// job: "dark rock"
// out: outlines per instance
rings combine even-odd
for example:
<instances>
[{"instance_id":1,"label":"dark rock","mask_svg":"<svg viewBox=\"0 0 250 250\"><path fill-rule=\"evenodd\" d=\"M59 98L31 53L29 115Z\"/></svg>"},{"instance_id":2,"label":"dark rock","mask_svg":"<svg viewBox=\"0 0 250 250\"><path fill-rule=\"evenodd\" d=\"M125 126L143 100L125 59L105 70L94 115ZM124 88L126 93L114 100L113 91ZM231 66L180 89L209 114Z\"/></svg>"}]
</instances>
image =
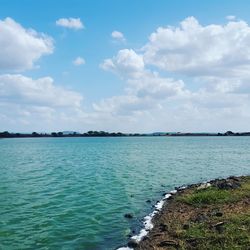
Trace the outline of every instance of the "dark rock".
<instances>
[{"instance_id":1,"label":"dark rock","mask_svg":"<svg viewBox=\"0 0 250 250\"><path fill-rule=\"evenodd\" d=\"M207 216L203 214L198 214L196 218L195 217L194 222L198 222L199 223L204 222L208 220L209 220L208 216Z\"/></svg>"},{"instance_id":2,"label":"dark rock","mask_svg":"<svg viewBox=\"0 0 250 250\"><path fill-rule=\"evenodd\" d=\"M198 243L198 240L195 238L189 238L185 240L193 247L196 247Z\"/></svg>"},{"instance_id":3,"label":"dark rock","mask_svg":"<svg viewBox=\"0 0 250 250\"><path fill-rule=\"evenodd\" d=\"M173 240L166 240L161 242L156 246L163 247L172 246L177 247L178 246L178 242L177 242Z\"/></svg>"},{"instance_id":4,"label":"dark rock","mask_svg":"<svg viewBox=\"0 0 250 250\"><path fill-rule=\"evenodd\" d=\"M124 216L125 218L132 219L133 217L134 216L130 213L126 213Z\"/></svg>"},{"instance_id":5,"label":"dark rock","mask_svg":"<svg viewBox=\"0 0 250 250\"><path fill-rule=\"evenodd\" d=\"M226 190L239 188L242 185L239 182L232 179L227 179L225 180L216 180L215 182L215 186L219 189L226 189Z\"/></svg>"},{"instance_id":6,"label":"dark rock","mask_svg":"<svg viewBox=\"0 0 250 250\"><path fill-rule=\"evenodd\" d=\"M215 216L220 217L224 216L223 215L223 213L219 211L215 213Z\"/></svg>"},{"instance_id":7,"label":"dark rock","mask_svg":"<svg viewBox=\"0 0 250 250\"><path fill-rule=\"evenodd\" d=\"M151 200L148 199L146 202L149 203L151 203Z\"/></svg>"},{"instance_id":8,"label":"dark rock","mask_svg":"<svg viewBox=\"0 0 250 250\"><path fill-rule=\"evenodd\" d=\"M240 181L240 178L235 176L231 176L228 178L238 182Z\"/></svg>"},{"instance_id":9,"label":"dark rock","mask_svg":"<svg viewBox=\"0 0 250 250\"><path fill-rule=\"evenodd\" d=\"M163 232L167 231L168 230L168 226L165 224L161 223L159 226L160 231Z\"/></svg>"},{"instance_id":10,"label":"dark rock","mask_svg":"<svg viewBox=\"0 0 250 250\"><path fill-rule=\"evenodd\" d=\"M134 248L138 246L138 242L136 240L132 239L128 242L127 246L131 248Z\"/></svg>"},{"instance_id":11,"label":"dark rock","mask_svg":"<svg viewBox=\"0 0 250 250\"><path fill-rule=\"evenodd\" d=\"M220 223L216 223L214 226L214 227L216 230L217 231L219 232L217 233L222 233L224 230L224 224L226 223L222 222L218 222Z\"/></svg>"}]
</instances>

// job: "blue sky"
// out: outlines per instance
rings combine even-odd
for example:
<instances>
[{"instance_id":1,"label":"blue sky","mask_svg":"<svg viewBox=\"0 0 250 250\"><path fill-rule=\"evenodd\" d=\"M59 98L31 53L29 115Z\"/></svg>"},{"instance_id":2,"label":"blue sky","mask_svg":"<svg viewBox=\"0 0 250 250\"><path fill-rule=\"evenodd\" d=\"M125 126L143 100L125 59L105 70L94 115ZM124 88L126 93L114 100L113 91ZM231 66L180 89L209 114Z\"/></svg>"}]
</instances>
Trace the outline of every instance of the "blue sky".
<instances>
[{"instance_id":1,"label":"blue sky","mask_svg":"<svg viewBox=\"0 0 250 250\"><path fill-rule=\"evenodd\" d=\"M57 1L1 0L0 18L4 32L0 32L0 44L2 48L2 63L0 60L0 114L0 130L21 131L33 131L72 130L85 131L91 129L131 132L172 131L202 131L247 130L249 122L248 112L248 75L244 73L250 64L248 57L249 15L250 1L207 1L121 0ZM42 42L46 49L41 49L40 45L32 43L36 56L27 50L23 56L25 46L20 42L27 33L27 39L37 38L36 43ZM72 18L79 19L84 28L77 29L55 24L62 18L67 19ZM8 27L17 24L25 31L9 33ZM16 66L14 62L26 57L31 66L23 65ZM61 100L56 93L54 97L46 92L62 89ZM86 62L77 66L73 62L78 56ZM12 53L7 46L19 49L16 57ZM52 87L48 87L45 77L49 77L53 81ZM229 59L230 50L241 58ZM212 72L205 72L199 64L207 66ZM194 41L192 41L192 25L195 25ZM247 50L245 54L240 57L237 51ZM186 20L187 30L180 23ZM215 32L218 27L222 29L220 35ZM45 36L50 39L51 44L46 44ZM117 37L111 35L115 31L121 35ZM181 38L178 34L177 28L182 30ZM10 63L7 58L11 58L13 65L7 67ZM30 34L30 29L38 33L36 35ZM152 34L156 34L156 39L151 41ZM201 61L198 54L207 58ZM174 29L173 38L169 32ZM233 68L238 70L230 75ZM15 24L10 22L5 18L10 18ZM185 39L191 39L184 44ZM227 66L229 60L232 66ZM208 53L205 53L208 44ZM240 48L235 49L234 44ZM11 110L11 115L6 110ZM228 42L228 36L232 41ZM181 40L175 44L175 40ZM238 99L244 100L239 103Z\"/></svg>"}]
</instances>

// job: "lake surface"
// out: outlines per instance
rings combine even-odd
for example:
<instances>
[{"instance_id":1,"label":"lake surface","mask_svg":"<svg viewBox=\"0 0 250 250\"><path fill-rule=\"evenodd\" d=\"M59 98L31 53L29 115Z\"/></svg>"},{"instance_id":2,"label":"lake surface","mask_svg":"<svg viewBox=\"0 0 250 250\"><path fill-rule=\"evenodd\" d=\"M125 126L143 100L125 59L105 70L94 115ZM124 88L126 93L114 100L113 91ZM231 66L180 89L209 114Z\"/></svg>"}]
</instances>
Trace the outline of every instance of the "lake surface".
<instances>
[{"instance_id":1,"label":"lake surface","mask_svg":"<svg viewBox=\"0 0 250 250\"><path fill-rule=\"evenodd\" d=\"M87 250L114 249L118 246L124 244L131 229L137 230L142 218L151 211L151 207L157 199L161 199L162 192L169 191L176 186L204 181L212 178L250 174L250 137L133 137L127 138L42 138L4 139L0 140L0 249L78 249ZM131 220L124 218L124 213L132 213L136 216ZM146 203L148 199L152 200L152 204Z\"/></svg>"}]
</instances>

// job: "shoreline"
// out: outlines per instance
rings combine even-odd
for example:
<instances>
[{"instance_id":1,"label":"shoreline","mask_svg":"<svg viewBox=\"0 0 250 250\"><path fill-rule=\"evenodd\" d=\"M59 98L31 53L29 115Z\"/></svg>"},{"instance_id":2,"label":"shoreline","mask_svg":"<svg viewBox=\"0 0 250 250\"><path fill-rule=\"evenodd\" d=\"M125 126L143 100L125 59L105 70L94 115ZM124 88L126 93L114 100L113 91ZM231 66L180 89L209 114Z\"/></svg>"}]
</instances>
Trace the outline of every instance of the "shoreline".
<instances>
[{"instance_id":1,"label":"shoreline","mask_svg":"<svg viewBox=\"0 0 250 250\"><path fill-rule=\"evenodd\" d=\"M192 222L195 220L209 224L208 210L216 210L218 217L214 216L210 218L210 222L214 224L216 229L216 219L222 219L222 218L226 212L220 212L219 210L231 211L227 207L237 210L237 204L239 203L234 204L233 201L223 204L224 203L218 200L219 203L211 204L187 204L184 200L190 196L197 193L198 195L205 194L213 190L218 191L218 194L215 193L216 197L223 192L229 195L234 192L235 193L241 191L242 183L249 188L248 193L244 199L245 205L240 205L242 210L246 208L247 215L250 215L250 198L249 194L250 190L250 175L246 175L242 176L230 176L226 178L218 178L195 184L177 187L171 191L163 194L163 198L154 205L154 210L148 215L143 218L143 222L144 226L137 235L130 237L127 245L122 247L118 247L117 250L126 250L139 249L143 250L156 249L180 249L180 245L184 245L181 233L185 234L187 232L191 232L192 227L200 225ZM184 223L183 228L179 229L181 235L175 235L176 233L173 227L174 220L181 219L182 223L185 216L188 223ZM199 249L199 236L197 241L194 237L188 238L186 247L192 249ZM219 230L224 230L224 222L218 222ZM212 234L217 231L212 227ZM204 237L202 237L201 242L205 241ZM195 215L196 213L198 217L196 219ZM196 244L198 248L194 248ZM218 236L222 236L219 233Z\"/></svg>"}]
</instances>

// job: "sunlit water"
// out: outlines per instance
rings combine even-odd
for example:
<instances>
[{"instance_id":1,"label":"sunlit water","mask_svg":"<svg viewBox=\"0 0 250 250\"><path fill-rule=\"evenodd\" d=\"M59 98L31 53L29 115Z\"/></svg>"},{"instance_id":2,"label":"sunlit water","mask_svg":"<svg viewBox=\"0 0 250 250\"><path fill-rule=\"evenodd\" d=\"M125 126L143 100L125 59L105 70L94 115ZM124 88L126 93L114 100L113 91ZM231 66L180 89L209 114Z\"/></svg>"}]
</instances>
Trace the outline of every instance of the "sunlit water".
<instances>
[{"instance_id":1,"label":"sunlit water","mask_svg":"<svg viewBox=\"0 0 250 250\"><path fill-rule=\"evenodd\" d=\"M143 216L150 212L152 204L161 197L163 191L168 191L179 185L198 182L218 177L223 177L231 175L241 175L250 173L250 137L132 137L130 138L58 138L4 139L0 140L0 249L81 249L86 250L113 249L125 243L130 230L137 229ZM124 213L132 213L136 216L131 220L124 218ZM145 202L149 199L153 200L151 204Z\"/></svg>"}]
</instances>

